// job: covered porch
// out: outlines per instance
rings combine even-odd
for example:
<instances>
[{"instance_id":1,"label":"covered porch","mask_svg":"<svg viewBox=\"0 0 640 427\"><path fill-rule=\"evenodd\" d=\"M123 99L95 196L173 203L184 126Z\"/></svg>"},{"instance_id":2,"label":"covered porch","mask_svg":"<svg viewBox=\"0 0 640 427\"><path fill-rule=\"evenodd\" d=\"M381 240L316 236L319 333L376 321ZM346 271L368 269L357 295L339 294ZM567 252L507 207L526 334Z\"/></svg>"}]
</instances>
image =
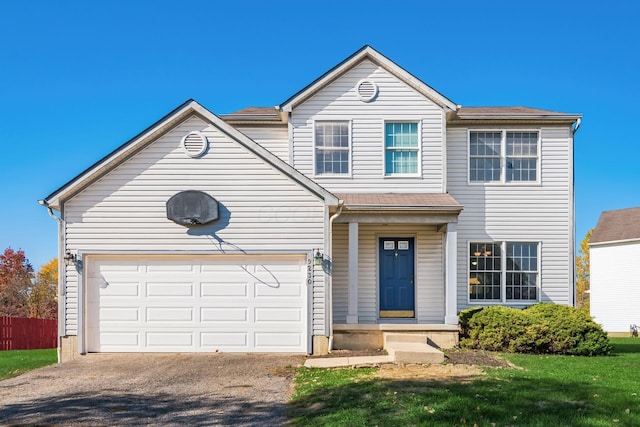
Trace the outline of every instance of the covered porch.
<instances>
[{"instance_id":1,"label":"covered porch","mask_svg":"<svg viewBox=\"0 0 640 427\"><path fill-rule=\"evenodd\" d=\"M387 337L391 335L397 340L399 334L421 335L434 346L448 348L457 344L458 337L457 300L457 224L459 214L464 207L448 194L413 194L337 194L343 205L336 210L332 226L332 242L331 297L333 349L384 348Z\"/></svg>"}]
</instances>

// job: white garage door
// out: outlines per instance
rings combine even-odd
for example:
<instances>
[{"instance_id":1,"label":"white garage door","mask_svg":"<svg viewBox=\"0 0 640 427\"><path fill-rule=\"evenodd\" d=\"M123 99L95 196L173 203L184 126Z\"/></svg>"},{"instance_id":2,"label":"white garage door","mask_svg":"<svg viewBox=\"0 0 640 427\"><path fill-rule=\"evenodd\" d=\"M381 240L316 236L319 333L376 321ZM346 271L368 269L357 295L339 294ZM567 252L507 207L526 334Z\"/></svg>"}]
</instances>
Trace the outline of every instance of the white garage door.
<instances>
[{"instance_id":1,"label":"white garage door","mask_svg":"<svg viewBox=\"0 0 640 427\"><path fill-rule=\"evenodd\" d=\"M306 277L306 258L298 256L222 256L215 257L161 256L133 257L88 256L86 268L86 325L87 351L92 352L212 352L217 350L228 352L307 352L307 327L308 319Z\"/></svg>"}]
</instances>

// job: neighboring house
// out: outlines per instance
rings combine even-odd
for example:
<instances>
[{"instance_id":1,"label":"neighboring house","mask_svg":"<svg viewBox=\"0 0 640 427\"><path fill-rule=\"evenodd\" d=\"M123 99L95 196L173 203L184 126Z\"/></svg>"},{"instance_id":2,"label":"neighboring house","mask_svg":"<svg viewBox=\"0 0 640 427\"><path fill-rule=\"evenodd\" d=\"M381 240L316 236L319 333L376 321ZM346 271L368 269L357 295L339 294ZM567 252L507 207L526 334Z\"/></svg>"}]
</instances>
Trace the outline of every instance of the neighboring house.
<instances>
[{"instance_id":1,"label":"neighboring house","mask_svg":"<svg viewBox=\"0 0 640 427\"><path fill-rule=\"evenodd\" d=\"M640 207L608 211L602 213L590 240L590 311L596 322L602 325L603 329L611 334L629 334L632 325L640 325Z\"/></svg>"},{"instance_id":2,"label":"neighboring house","mask_svg":"<svg viewBox=\"0 0 640 427\"><path fill-rule=\"evenodd\" d=\"M524 306L541 301L572 305L574 248L573 137L582 116L522 107L460 107L367 45L275 108L249 108L218 117L193 100L185 103L40 202L60 214L60 259L67 259L61 279L60 328L64 357L86 352L119 351L267 351L326 352L328 347L381 346L383 331L424 331L443 347L457 342L457 312L469 306L495 304ZM202 216L217 209L220 218L208 224ZM167 211L188 209L168 220Z\"/></svg>"}]
</instances>

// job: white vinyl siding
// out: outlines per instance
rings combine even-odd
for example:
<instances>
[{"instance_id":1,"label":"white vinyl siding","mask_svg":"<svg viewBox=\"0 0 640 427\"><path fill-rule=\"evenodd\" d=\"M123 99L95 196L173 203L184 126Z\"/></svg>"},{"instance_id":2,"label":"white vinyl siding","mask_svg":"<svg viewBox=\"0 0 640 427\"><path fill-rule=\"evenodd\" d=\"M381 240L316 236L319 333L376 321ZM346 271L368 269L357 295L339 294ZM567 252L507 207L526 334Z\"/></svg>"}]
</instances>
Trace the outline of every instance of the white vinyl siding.
<instances>
[{"instance_id":1,"label":"white vinyl siding","mask_svg":"<svg viewBox=\"0 0 640 427\"><path fill-rule=\"evenodd\" d=\"M288 135L288 127L285 125L280 126L268 125L260 126L256 125L250 126L234 125L235 128L289 164L290 159L289 152L290 149Z\"/></svg>"},{"instance_id":2,"label":"white vinyl siding","mask_svg":"<svg viewBox=\"0 0 640 427\"><path fill-rule=\"evenodd\" d=\"M468 181L469 130L461 127L449 128L447 132L447 174L448 192L464 206L458 221L458 310L469 307L469 242L539 242L540 288L539 301L573 305L573 166L572 162L573 140L569 126L542 126L539 131L539 185L513 182L508 185L478 185ZM522 131L514 127L505 130ZM484 131L475 127L474 131Z\"/></svg>"},{"instance_id":3,"label":"white vinyl siding","mask_svg":"<svg viewBox=\"0 0 640 427\"><path fill-rule=\"evenodd\" d=\"M601 324L606 332L629 333L631 324L640 325L640 241L631 242L599 244L590 247L590 311L596 323Z\"/></svg>"},{"instance_id":4,"label":"white vinyl siding","mask_svg":"<svg viewBox=\"0 0 640 427\"><path fill-rule=\"evenodd\" d=\"M320 90L307 100L294 108L291 117L292 138L293 142L292 165L303 174L313 178L327 190L334 192L396 192L400 188L405 192L431 192L440 193L444 191L444 171L443 134L445 116L441 107L425 97L382 68L366 59ZM350 180L340 176L314 176L314 122L349 120L351 125L351 167ZM390 179L385 178L384 124L388 122L408 122L421 123L418 127L420 149L418 159L418 174ZM379 92L375 99L367 103L361 102L356 93L356 83L363 79L373 80L378 86Z\"/></svg>"},{"instance_id":5,"label":"white vinyl siding","mask_svg":"<svg viewBox=\"0 0 640 427\"><path fill-rule=\"evenodd\" d=\"M324 245L324 202L245 148L199 118L191 117L152 143L64 204L64 218L66 222L66 249L74 252L100 252L157 253L161 251L201 252L213 254L244 253L306 253ZM187 228L174 223L166 218L165 202L176 193L185 190L198 190L206 192L218 200L220 220L203 227ZM77 332L78 286L76 270L68 268L66 277L67 333L73 335ZM180 139L189 131L202 131L209 139L210 149L200 158L194 159L185 155L180 146ZM316 274L314 281L314 328L316 333L323 334L325 326L324 311L324 274Z\"/></svg>"},{"instance_id":6,"label":"white vinyl siding","mask_svg":"<svg viewBox=\"0 0 640 427\"><path fill-rule=\"evenodd\" d=\"M358 255L358 323L367 324L385 323L379 319L378 306L379 283L378 254L378 242L380 237L415 237L415 254L416 318L418 323L427 323L440 324L444 323L445 308L443 303L445 298L443 260L443 234L436 231L434 226L419 226L364 224L359 224ZM348 224L334 224L333 269L333 297L334 323L346 323L348 304L347 296L348 284Z\"/></svg>"}]
</instances>

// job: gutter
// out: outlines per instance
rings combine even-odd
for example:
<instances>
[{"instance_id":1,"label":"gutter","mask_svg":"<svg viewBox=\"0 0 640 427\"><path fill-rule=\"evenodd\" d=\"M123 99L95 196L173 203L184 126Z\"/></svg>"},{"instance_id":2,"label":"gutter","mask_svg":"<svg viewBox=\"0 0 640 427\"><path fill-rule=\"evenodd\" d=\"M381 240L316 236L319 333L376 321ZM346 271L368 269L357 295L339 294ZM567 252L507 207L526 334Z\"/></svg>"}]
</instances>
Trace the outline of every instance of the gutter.
<instances>
[{"instance_id":1,"label":"gutter","mask_svg":"<svg viewBox=\"0 0 640 427\"><path fill-rule=\"evenodd\" d=\"M64 241L63 237L64 229L64 220L60 217L55 215L52 209L46 200L38 200L39 204L47 209L48 215L58 223L58 304L58 335L57 358L58 363L61 363L61 352L62 338L66 330L66 326L65 322L66 318L66 307L65 294L64 279L65 273L62 254L64 253Z\"/></svg>"}]
</instances>

